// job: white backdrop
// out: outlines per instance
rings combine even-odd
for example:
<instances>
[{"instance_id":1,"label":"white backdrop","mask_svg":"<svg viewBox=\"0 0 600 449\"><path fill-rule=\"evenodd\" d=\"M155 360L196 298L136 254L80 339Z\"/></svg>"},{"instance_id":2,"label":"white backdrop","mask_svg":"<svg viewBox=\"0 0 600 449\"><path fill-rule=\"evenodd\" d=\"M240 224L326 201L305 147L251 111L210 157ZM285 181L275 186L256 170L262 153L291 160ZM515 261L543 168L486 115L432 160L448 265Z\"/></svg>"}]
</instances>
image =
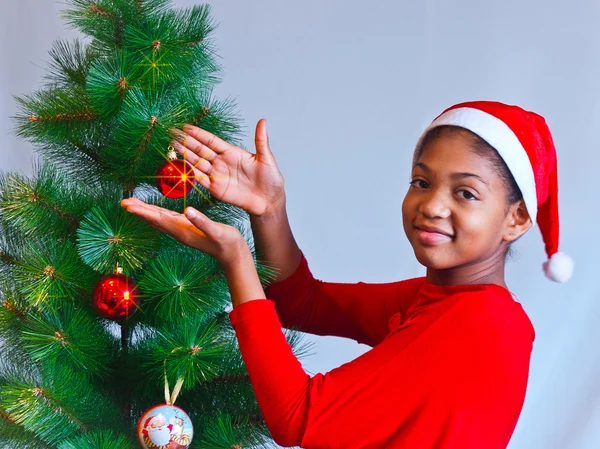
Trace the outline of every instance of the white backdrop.
<instances>
[{"instance_id":1,"label":"white backdrop","mask_svg":"<svg viewBox=\"0 0 600 449\"><path fill-rule=\"evenodd\" d=\"M405 237L401 220L401 203L408 186L411 154L419 135L429 122L445 108L460 101L486 99L516 104L543 115L551 128L558 153L561 221L561 248L575 259L575 274L568 284L555 284L545 278L540 267L546 256L537 225L515 247L520 257L507 265L507 284L523 305L536 329L527 397L510 449L594 449L600 447L600 304L600 284L593 280L599 264L591 257L600 249L597 232L600 216L597 195L598 131L600 127L600 3L594 0L576 2L539 0L429 0L418 2L335 0L276 1L272 0L230 1L213 0L213 19L220 24L213 36L224 66L223 82L215 93L221 98L233 95L246 125L245 147L254 151L254 127L261 116L267 119L271 146L286 181L290 221L297 240L317 278L335 282L387 282L425 274ZM40 85L53 39L77 37L58 16L65 4L48 0L7 0L2 4L0 51L0 169L31 173L32 147L10 135L10 117L18 111L12 96L30 93ZM325 372L366 352L370 347L343 338L307 336L317 344L311 356L301 360L308 373ZM178 7L192 5L192 0L177 0Z\"/></svg>"}]
</instances>

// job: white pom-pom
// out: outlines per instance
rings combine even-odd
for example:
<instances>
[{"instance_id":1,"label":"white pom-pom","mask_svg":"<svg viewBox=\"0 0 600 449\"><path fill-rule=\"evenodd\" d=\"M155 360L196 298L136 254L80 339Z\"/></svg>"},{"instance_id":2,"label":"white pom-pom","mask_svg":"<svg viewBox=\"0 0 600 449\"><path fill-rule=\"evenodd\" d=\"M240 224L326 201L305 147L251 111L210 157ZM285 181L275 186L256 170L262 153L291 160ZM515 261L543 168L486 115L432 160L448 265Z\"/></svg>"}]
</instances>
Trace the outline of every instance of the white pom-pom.
<instances>
[{"instance_id":1,"label":"white pom-pom","mask_svg":"<svg viewBox=\"0 0 600 449\"><path fill-rule=\"evenodd\" d=\"M562 252L555 252L543 265L543 270L546 276L553 281L563 283L569 280L573 274L574 263L571 257Z\"/></svg>"}]
</instances>

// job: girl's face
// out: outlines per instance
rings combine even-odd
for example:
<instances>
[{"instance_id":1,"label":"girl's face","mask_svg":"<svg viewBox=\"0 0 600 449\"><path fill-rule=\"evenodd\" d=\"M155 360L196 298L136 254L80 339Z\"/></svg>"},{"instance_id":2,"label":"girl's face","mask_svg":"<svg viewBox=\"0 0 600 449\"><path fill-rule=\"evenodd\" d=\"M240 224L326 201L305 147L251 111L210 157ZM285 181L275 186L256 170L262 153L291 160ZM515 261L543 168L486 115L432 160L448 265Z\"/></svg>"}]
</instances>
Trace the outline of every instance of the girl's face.
<instances>
[{"instance_id":1,"label":"girl's face","mask_svg":"<svg viewBox=\"0 0 600 449\"><path fill-rule=\"evenodd\" d=\"M506 206L506 193L504 183L488 161L473 151L469 135L463 132L450 134L443 134L427 145L412 171L411 183L402 205L403 226L418 261L429 269L438 270L458 269L468 278L501 262L504 267L503 250L510 239L509 232L511 215Z\"/></svg>"}]
</instances>

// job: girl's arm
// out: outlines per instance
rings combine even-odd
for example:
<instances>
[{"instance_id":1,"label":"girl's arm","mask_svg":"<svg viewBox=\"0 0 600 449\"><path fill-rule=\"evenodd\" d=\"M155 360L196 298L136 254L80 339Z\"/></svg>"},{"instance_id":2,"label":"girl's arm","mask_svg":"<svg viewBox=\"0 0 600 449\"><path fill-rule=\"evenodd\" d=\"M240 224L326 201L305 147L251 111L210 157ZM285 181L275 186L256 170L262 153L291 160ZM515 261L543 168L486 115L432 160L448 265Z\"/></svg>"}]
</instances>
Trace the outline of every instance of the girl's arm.
<instances>
[{"instance_id":1,"label":"girl's arm","mask_svg":"<svg viewBox=\"0 0 600 449\"><path fill-rule=\"evenodd\" d=\"M273 301L266 299L256 271L252 254L247 246L240 245L239 255L230 263L224 267L232 299L233 309L230 313L230 321L235 331L242 358L246 366L253 389L262 414L274 440L281 446L296 446L301 439L306 426L305 414L308 404L308 390L310 377L304 370L294 354L281 329L281 325L274 307Z\"/></svg>"},{"instance_id":2,"label":"girl's arm","mask_svg":"<svg viewBox=\"0 0 600 449\"><path fill-rule=\"evenodd\" d=\"M228 283L234 309L244 303L256 300L266 300L265 294L259 279L251 252L245 241L242 238L239 243L231 250L236 252L237 257L231 258L231 262L222 264Z\"/></svg>"},{"instance_id":3,"label":"girl's arm","mask_svg":"<svg viewBox=\"0 0 600 449\"><path fill-rule=\"evenodd\" d=\"M296 270L300 262L301 256L301 252L296 242L291 229L287 214L286 205L286 195L284 190L282 195L278 201L270 206L267 212L260 215L256 215L250 214L250 219L254 242L258 258L266 263L270 266L278 269L278 274L272 283L275 283L287 278Z\"/></svg>"}]
</instances>

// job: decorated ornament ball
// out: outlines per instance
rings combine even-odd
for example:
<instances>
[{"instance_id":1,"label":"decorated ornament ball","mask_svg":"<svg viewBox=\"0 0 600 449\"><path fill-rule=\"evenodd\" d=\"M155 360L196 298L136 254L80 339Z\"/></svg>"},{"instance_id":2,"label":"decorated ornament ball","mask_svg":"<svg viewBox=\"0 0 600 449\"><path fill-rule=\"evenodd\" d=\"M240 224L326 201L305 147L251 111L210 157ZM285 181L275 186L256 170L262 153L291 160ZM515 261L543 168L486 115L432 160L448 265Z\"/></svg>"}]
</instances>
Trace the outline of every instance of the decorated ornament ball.
<instances>
[{"instance_id":1,"label":"decorated ornament ball","mask_svg":"<svg viewBox=\"0 0 600 449\"><path fill-rule=\"evenodd\" d=\"M103 277L95 287L93 295L94 305L99 315L112 320L121 320L129 318L137 309L139 304L139 298L135 281L131 278L121 273L115 273Z\"/></svg>"},{"instance_id":2,"label":"decorated ornament ball","mask_svg":"<svg viewBox=\"0 0 600 449\"><path fill-rule=\"evenodd\" d=\"M159 448L163 449L187 449L192 442L193 434L193 425L187 413L181 408L174 405L161 404L148 409L141 417L138 423L137 432L139 442L142 448L147 449Z\"/></svg>"},{"instance_id":3,"label":"decorated ornament ball","mask_svg":"<svg viewBox=\"0 0 600 449\"><path fill-rule=\"evenodd\" d=\"M160 166L156 174L156 183L159 190L163 195L169 198L181 198L188 194L193 188L193 167L184 161L183 159L172 159Z\"/></svg>"}]
</instances>

